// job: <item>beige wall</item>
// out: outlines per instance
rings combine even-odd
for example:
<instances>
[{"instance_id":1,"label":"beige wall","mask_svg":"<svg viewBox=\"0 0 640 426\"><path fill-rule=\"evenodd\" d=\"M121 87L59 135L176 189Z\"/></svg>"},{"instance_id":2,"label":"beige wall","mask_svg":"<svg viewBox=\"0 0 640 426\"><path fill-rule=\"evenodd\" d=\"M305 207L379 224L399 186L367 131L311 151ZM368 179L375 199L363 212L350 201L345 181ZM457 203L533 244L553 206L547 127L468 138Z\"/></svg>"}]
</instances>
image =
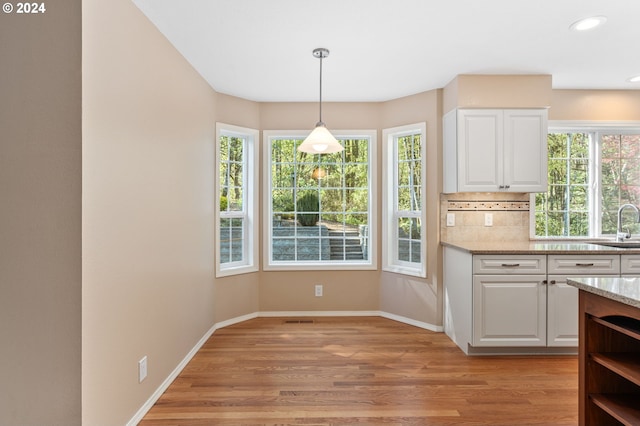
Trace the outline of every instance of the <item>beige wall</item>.
<instances>
[{"instance_id":1,"label":"beige wall","mask_svg":"<svg viewBox=\"0 0 640 426\"><path fill-rule=\"evenodd\" d=\"M219 279L216 285L216 320L221 321L251 312L254 300L251 296L259 294L258 307L252 312L333 311L377 311L381 309L393 314L436 325L441 324L438 299L439 254L438 237L438 203L440 167L438 142L441 132L439 122L441 91L434 91L384 103L323 103L323 119L332 130L373 129L377 131L377 153L381 152L381 129L421 121L427 121L429 166L428 179L433 185L426 190L430 205L428 230L429 234L429 279L407 280L396 274L382 274L378 271L271 271ZM318 103L255 103L219 94L217 120L227 123L254 127L255 107L259 106L260 122L258 128L262 130L310 130L318 119ZM314 296L314 284L324 284L324 295L320 298ZM379 189L381 182L381 158L378 154L376 182ZM377 217L381 217L381 195L376 207ZM261 194L267 189L262 179ZM382 242L378 238L378 254ZM382 225L378 222L378 236ZM264 152L261 148L261 166Z\"/></svg>"},{"instance_id":2,"label":"beige wall","mask_svg":"<svg viewBox=\"0 0 640 426\"><path fill-rule=\"evenodd\" d=\"M220 278L215 280L215 299L214 306L215 322L218 323L258 312L259 310L260 272ZM218 122L260 130L260 104L258 103L227 95L217 94L215 116L211 118ZM214 241L214 248L218 243ZM260 143L257 147L260 151Z\"/></svg>"},{"instance_id":3,"label":"beige wall","mask_svg":"<svg viewBox=\"0 0 640 426\"><path fill-rule=\"evenodd\" d=\"M445 114L456 107L465 108L540 108L548 107L551 103L552 97L552 75L476 75L460 75L456 77L444 88L443 108Z\"/></svg>"},{"instance_id":4,"label":"beige wall","mask_svg":"<svg viewBox=\"0 0 640 426\"><path fill-rule=\"evenodd\" d=\"M552 94L552 102L549 114L549 120L596 120L617 121L640 120L640 90L618 91L596 90L554 90Z\"/></svg>"},{"instance_id":5,"label":"beige wall","mask_svg":"<svg viewBox=\"0 0 640 426\"><path fill-rule=\"evenodd\" d=\"M263 272L260 285L260 308L261 312L340 311L379 311L379 296L378 291L379 271L329 271L307 271ZM314 297L314 284L323 284L323 297Z\"/></svg>"},{"instance_id":6,"label":"beige wall","mask_svg":"<svg viewBox=\"0 0 640 426\"><path fill-rule=\"evenodd\" d=\"M216 111L215 120L218 122L260 130L260 114L261 112L260 103L247 100L227 95L216 93Z\"/></svg>"},{"instance_id":7,"label":"beige wall","mask_svg":"<svg viewBox=\"0 0 640 426\"><path fill-rule=\"evenodd\" d=\"M216 94L129 0L95 1L85 0L83 4L83 197L82 393L83 425L125 425L214 324L213 211L213 143L215 135ZM137 364L143 356L148 356L148 378L139 385L137 378Z\"/></svg>"},{"instance_id":8,"label":"beige wall","mask_svg":"<svg viewBox=\"0 0 640 426\"><path fill-rule=\"evenodd\" d=\"M442 172L442 152L441 148L442 130L441 122L443 94L442 90L434 90L383 103L381 122L382 127L386 128L426 121L427 133L426 137L427 147L426 161L427 175L427 185L425 199L425 204L427 211L427 279L421 279L397 274L382 272L380 282L380 301L382 311L439 327L442 323L441 314L442 285L441 280L442 272L441 249L439 243L439 196L442 186L441 180Z\"/></svg>"},{"instance_id":9,"label":"beige wall","mask_svg":"<svg viewBox=\"0 0 640 426\"><path fill-rule=\"evenodd\" d=\"M320 270L303 272L281 271L262 272L260 280L260 311L379 311L379 271L342 271ZM301 130L310 131L318 120L318 103L261 103L261 130ZM323 103L323 120L330 130L379 130L381 105L377 103ZM314 284L324 284L324 297L315 297L314 292ZM380 136L378 131L377 149L379 153ZM263 179L261 193L267 189ZM377 173L377 185L380 185L380 173ZM380 196L378 197L377 211L379 211ZM380 171L380 161L378 157L378 170Z\"/></svg>"},{"instance_id":10,"label":"beige wall","mask_svg":"<svg viewBox=\"0 0 640 426\"><path fill-rule=\"evenodd\" d=\"M0 311L0 425L79 425L81 418L80 368L81 354L81 131L81 25L80 0L58 0L42 15L23 15L0 13L0 165Z\"/></svg>"}]
</instances>

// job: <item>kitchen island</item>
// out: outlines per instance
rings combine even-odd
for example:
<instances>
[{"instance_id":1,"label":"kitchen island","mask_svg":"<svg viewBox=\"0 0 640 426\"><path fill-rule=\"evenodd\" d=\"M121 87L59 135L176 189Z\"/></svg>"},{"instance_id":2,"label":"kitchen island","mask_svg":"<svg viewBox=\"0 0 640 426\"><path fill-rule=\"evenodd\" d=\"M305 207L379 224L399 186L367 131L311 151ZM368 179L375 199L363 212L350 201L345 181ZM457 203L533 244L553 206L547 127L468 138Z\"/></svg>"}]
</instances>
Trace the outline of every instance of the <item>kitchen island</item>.
<instances>
[{"instance_id":1,"label":"kitchen island","mask_svg":"<svg viewBox=\"0 0 640 426\"><path fill-rule=\"evenodd\" d=\"M513 241L509 242L442 242L444 262L444 331L467 354L552 354L563 353L576 354L578 350L578 289L567 284L567 279L574 277L640 277L640 248L618 248L583 242L569 241Z\"/></svg>"},{"instance_id":2,"label":"kitchen island","mask_svg":"<svg viewBox=\"0 0 640 426\"><path fill-rule=\"evenodd\" d=\"M640 278L570 278L567 283L579 290L579 421L581 426L592 425L640 425Z\"/></svg>"}]
</instances>

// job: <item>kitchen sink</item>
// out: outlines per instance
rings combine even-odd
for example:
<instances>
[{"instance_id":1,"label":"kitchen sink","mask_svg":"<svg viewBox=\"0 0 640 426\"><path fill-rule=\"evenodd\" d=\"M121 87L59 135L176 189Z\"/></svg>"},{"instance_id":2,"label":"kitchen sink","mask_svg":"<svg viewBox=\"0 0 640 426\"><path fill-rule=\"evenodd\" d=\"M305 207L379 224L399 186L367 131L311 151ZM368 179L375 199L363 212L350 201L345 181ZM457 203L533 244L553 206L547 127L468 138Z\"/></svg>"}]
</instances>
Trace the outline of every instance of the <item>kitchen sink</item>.
<instances>
[{"instance_id":1,"label":"kitchen sink","mask_svg":"<svg viewBox=\"0 0 640 426\"><path fill-rule=\"evenodd\" d=\"M595 244L609 247L624 248L640 248L640 241L635 240L633 241L621 241L623 242L615 241L596 241L590 243Z\"/></svg>"}]
</instances>

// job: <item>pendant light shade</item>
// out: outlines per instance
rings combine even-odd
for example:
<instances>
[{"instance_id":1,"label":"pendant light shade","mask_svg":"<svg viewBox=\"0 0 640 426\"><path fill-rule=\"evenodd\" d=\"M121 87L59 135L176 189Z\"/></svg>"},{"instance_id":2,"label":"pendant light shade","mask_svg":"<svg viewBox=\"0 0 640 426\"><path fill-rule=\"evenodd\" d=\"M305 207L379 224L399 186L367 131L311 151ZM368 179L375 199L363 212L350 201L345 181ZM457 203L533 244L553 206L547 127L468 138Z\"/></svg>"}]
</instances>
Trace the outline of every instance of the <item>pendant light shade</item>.
<instances>
[{"instance_id":1,"label":"pendant light shade","mask_svg":"<svg viewBox=\"0 0 640 426\"><path fill-rule=\"evenodd\" d=\"M327 57L329 54L329 50L324 48L318 48L313 50L313 55L320 59L320 80L319 111L319 120L312 132L307 137L298 148L299 151L314 154L325 154L339 152L345 149L329 131L322 120L322 59Z\"/></svg>"},{"instance_id":2,"label":"pendant light shade","mask_svg":"<svg viewBox=\"0 0 640 426\"><path fill-rule=\"evenodd\" d=\"M324 123L318 123L314 129L297 149L300 151L315 154L325 154L338 152L344 149L342 145L338 141L329 131L325 126Z\"/></svg>"}]
</instances>

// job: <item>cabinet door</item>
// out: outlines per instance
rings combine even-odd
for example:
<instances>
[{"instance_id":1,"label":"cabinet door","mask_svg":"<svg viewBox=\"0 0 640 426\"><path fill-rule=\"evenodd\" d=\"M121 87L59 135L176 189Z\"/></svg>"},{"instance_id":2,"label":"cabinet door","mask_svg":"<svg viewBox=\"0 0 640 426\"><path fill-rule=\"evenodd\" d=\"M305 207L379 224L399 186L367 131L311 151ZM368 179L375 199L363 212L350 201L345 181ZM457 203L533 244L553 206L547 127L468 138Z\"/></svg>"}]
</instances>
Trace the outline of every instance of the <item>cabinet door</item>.
<instances>
[{"instance_id":1,"label":"cabinet door","mask_svg":"<svg viewBox=\"0 0 640 426\"><path fill-rule=\"evenodd\" d=\"M566 276L551 275L548 277L547 298L547 346L578 347L578 294L579 292L577 288L567 285Z\"/></svg>"},{"instance_id":2,"label":"cabinet door","mask_svg":"<svg viewBox=\"0 0 640 426\"><path fill-rule=\"evenodd\" d=\"M508 191L517 192L547 192L547 109L512 109L504 111L504 179L503 184Z\"/></svg>"},{"instance_id":3,"label":"cabinet door","mask_svg":"<svg viewBox=\"0 0 640 426\"><path fill-rule=\"evenodd\" d=\"M458 191L463 192L485 191L490 192L498 191L499 187L502 183L503 169L503 154L502 150L503 130L503 115L502 110L480 109L478 110L459 110L457 120L457 147Z\"/></svg>"},{"instance_id":4,"label":"cabinet door","mask_svg":"<svg viewBox=\"0 0 640 426\"><path fill-rule=\"evenodd\" d=\"M473 282L473 346L508 346L512 347L523 346L546 346L546 302L547 298L545 280L547 275L474 275Z\"/></svg>"},{"instance_id":5,"label":"cabinet door","mask_svg":"<svg viewBox=\"0 0 640 426\"><path fill-rule=\"evenodd\" d=\"M640 277L640 255L621 255L621 274L628 277Z\"/></svg>"}]
</instances>

